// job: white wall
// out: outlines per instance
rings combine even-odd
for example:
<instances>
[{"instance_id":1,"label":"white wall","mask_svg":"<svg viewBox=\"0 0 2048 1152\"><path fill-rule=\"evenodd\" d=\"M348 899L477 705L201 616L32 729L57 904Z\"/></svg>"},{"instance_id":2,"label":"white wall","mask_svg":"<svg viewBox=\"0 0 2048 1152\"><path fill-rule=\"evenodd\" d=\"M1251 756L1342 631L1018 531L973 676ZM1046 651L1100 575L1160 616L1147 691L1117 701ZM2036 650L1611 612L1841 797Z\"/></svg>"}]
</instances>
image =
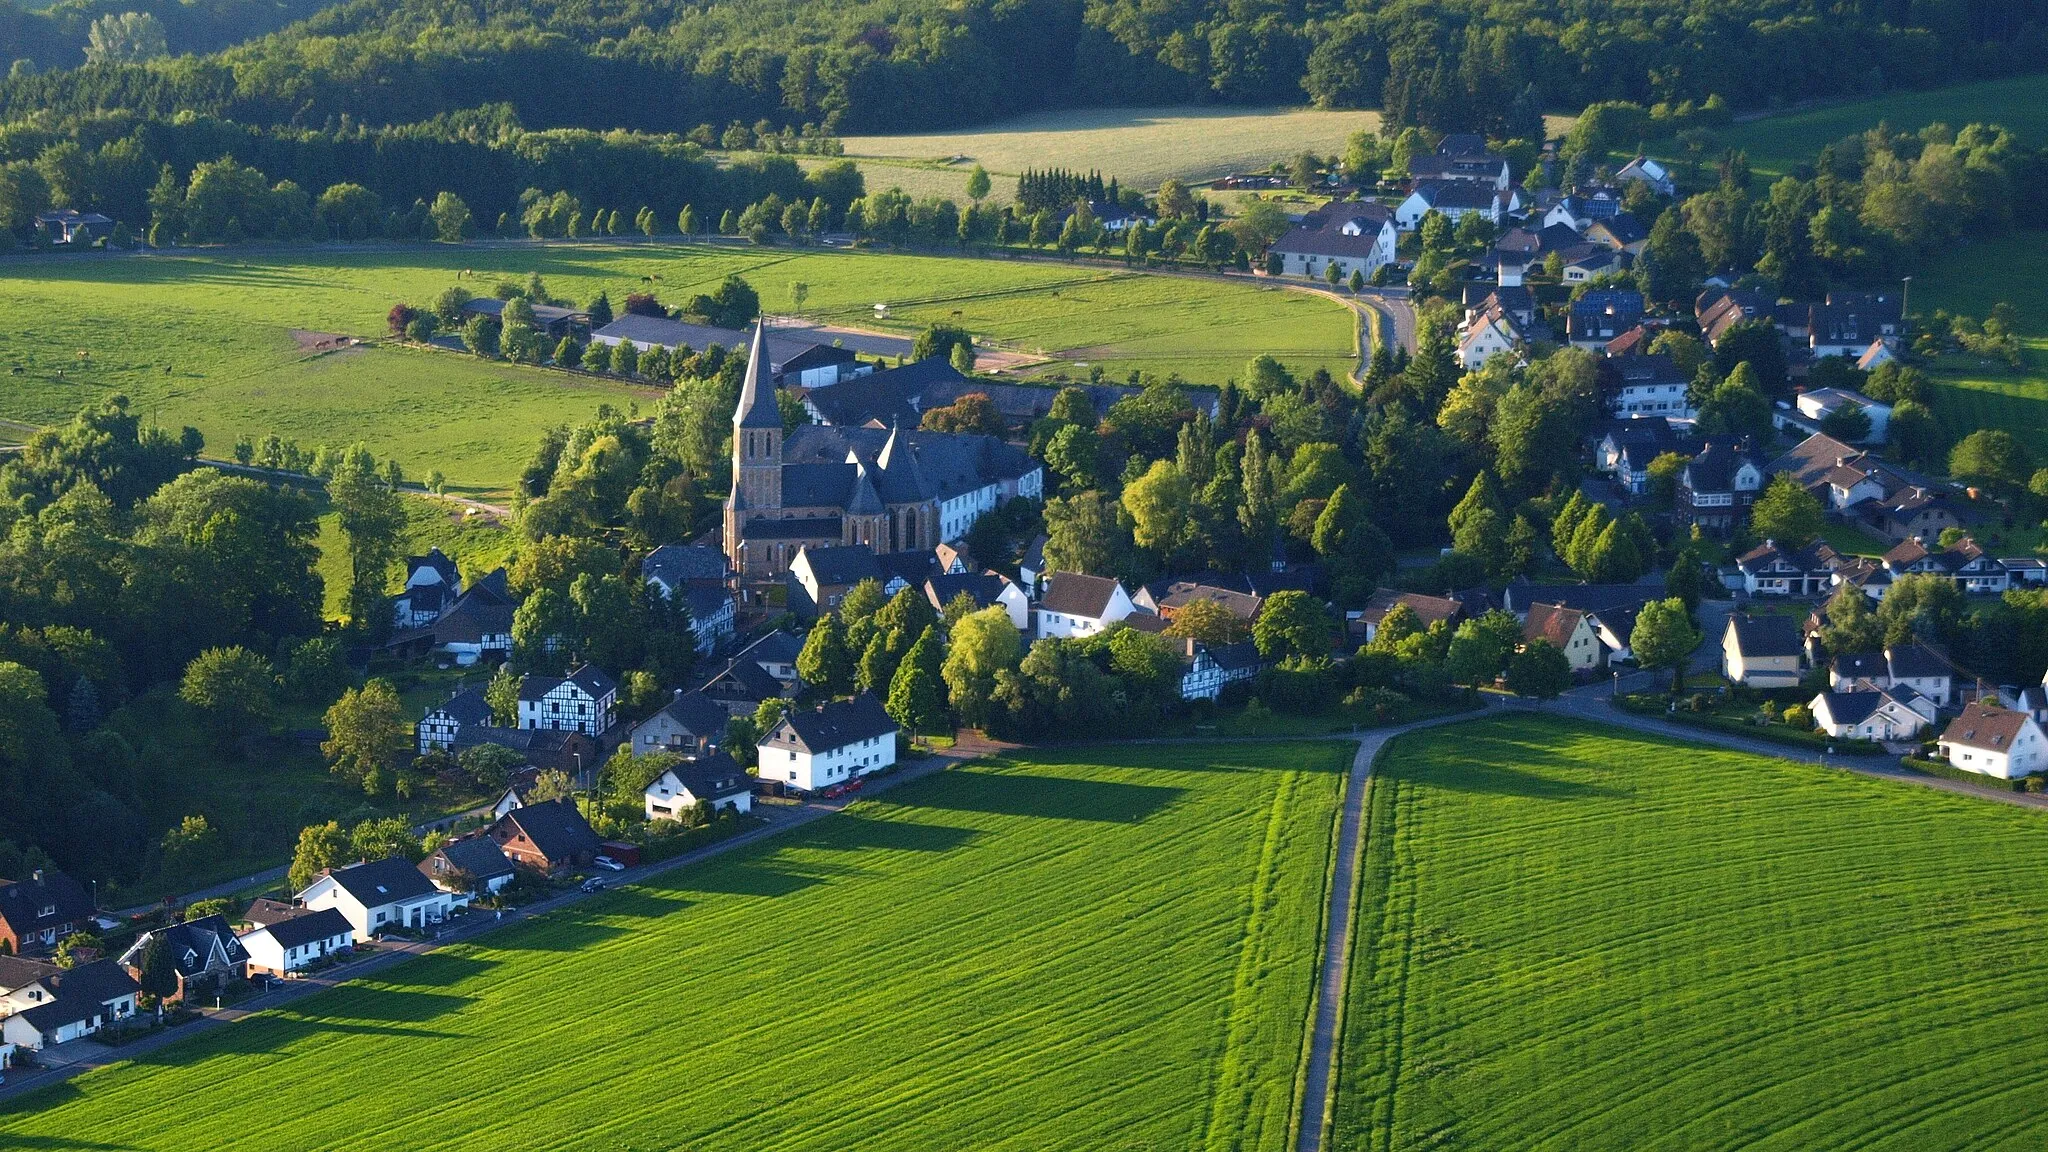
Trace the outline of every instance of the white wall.
<instances>
[{"instance_id":1,"label":"white wall","mask_svg":"<svg viewBox=\"0 0 2048 1152\"><path fill-rule=\"evenodd\" d=\"M804 791L813 791L842 783L856 776L867 775L893 765L896 758L896 735L892 732L839 748L815 753L763 745L757 747L759 779L780 781L786 787Z\"/></svg>"}]
</instances>

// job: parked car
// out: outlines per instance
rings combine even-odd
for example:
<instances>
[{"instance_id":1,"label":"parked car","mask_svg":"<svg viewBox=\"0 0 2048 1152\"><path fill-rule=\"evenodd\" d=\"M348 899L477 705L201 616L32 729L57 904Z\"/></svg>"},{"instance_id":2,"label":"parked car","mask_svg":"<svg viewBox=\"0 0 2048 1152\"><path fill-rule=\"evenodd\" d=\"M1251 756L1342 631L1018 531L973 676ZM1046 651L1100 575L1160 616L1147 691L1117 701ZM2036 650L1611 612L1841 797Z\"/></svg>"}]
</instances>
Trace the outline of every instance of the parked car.
<instances>
[{"instance_id":1,"label":"parked car","mask_svg":"<svg viewBox=\"0 0 2048 1152\"><path fill-rule=\"evenodd\" d=\"M607 855L599 855L594 857L593 863L597 866L607 870L617 872L625 870L625 865Z\"/></svg>"},{"instance_id":2,"label":"parked car","mask_svg":"<svg viewBox=\"0 0 2048 1152\"><path fill-rule=\"evenodd\" d=\"M606 886L603 880L597 877L591 877L582 883L580 890L587 893L592 893L604 891Z\"/></svg>"}]
</instances>

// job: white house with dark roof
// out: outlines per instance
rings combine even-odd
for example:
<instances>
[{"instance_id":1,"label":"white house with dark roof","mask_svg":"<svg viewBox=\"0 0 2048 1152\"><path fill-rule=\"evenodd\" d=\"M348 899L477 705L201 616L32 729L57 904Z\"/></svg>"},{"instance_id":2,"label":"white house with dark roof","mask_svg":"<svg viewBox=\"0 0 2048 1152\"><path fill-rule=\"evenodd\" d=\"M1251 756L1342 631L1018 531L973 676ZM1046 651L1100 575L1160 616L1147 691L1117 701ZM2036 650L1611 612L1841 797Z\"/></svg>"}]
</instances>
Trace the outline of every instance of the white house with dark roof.
<instances>
[{"instance_id":1,"label":"white house with dark roof","mask_svg":"<svg viewBox=\"0 0 2048 1152\"><path fill-rule=\"evenodd\" d=\"M280 976L303 970L331 957L353 951L354 929L344 915L333 907L319 910L297 910L291 915L257 926L239 938L248 958L248 968L253 973Z\"/></svg>"},{"instance_id":2,"label":"white house with dark roof","mask_svg":"<svg viewBox=\"0 0 2048 1152\"><path fill-rule=\"evenodd\" d=\"M741 814L750 813L753 778L727 754L718 752L705 756L685 760L666 769L647 786L642 795L646 819L680 819L684 811L704 802L715 811L726 810Z\"/></svg>"},{"instance_id":3,"label":"white house with dark roof","mask_svg":"<svg viewBox=\"0 0 2048 1152\"><path fill-rule=\"evenodd\" d=\"M1924 644L1910 643L1889 647L1878 653L1846 653L1835 656L1830 667L1830 687L1844 692L1857 683L1870 683L1883 688L1908 688L1940 707L1949 707L1953 694L1955 672L1952 665L1938 652Z\"/></svg>"},{"instance_id":4,"label":"white house with dark roof","mask_svg":"<svg viewBox=\"0 0 2048 1152\"><path fill-rule=\"evenodd\" d=\"M422 929L445 919L453 906L453 897L436 886L409 861L395 857L333 870L314 880L298 897L298 903L311 910L335 909L348 921L358 942L372 940L379 932L393 928Z\"/></svg>"},{"instance_id":5,"label":"white house with dark roof","mask_svg":"<svg viewBox=\"0 0 2048 1152\"><path fill-rule=\"evenodd\" d=\"M408 557L407 576L402 590L394 600L394 626L401 629L420 627L433 622L447 608L452 606L462 591L459 572L456 563L435 546L424 556Z\"/></svg>"},{"instance_id":6,"label":"white house with dark roof","mask_svg":"<svg viewBox=\"0 0 2048 1152\"><path fill-rule=\"evenodd\" d=\"M1330 205L1304 217L1301 223L1275 242L1268 251L1279 259L1281 274L1320 280L1327 279L1329 266L1337 266L1339 280L1348 280L1354 271L1370 280L1380 268L1395 261L1398 236L1394 215L1385 206L1369 201L1346 201Z\"/></svg>"},{"instance_id":7,"label":"white house with dark roof","mask_svg":"<svg viewBox=\"0 0 2048 1152\"><path fill-rule=\"evenodd\" d=\"M32 982L0 996L0 1013L8 1013L0 1022L0 1041L33 1052L87 1036L136 1015L139 985L114 959L102 959L40 975Z\"/></svg>"},{"instance_id":8,"label":"white house with dark roof","mask_svg":"<svg viewBox=\"0 0 2048 1152\"><path fill-rule=\"evenodd\" d=\"M943 612L947 604L964 593L981 609L999 605L1004 608L1013 626L1020 632L1029 631L1032 606L1022 587L999 573L987 571L979 573L940 574L928 578L923 585L924 596L936 611Z\"/></svg>"},{"instance_id":9,"label":"white house with dark roof","mask_svg":"<svg viewBox=\"0 0 2048 1152\"><path fill-rule=\"evenodd\" d=\"M1469 318L1461 328L1454 355L1460 367L1468 371L1476 371L1497 356L1516 354L1526 340L1523 328L1494 295L1490 296L1484 305Z\"/></svg>"},{"instance_id":10,"label":"white house with dark roof","mask_svg":"<svg viewBox=\"0 0 2048 1152\"><path fill-rule=\"evenodd\" d=\"M1866 680L1853 683L1845 690L1833 689L1817 694L1810 703L1816 728L1832 737L1878 741L1909 741L1937 720L1938 712L1935 703L1908 687L1882 687Z\"/></svg>"},{"instance_id":11,"label":"white house with dark roof","mask_svg":"<svg viewBox=\"0 0 2048 1152\"><path fill-rule=\"evenodd\" d=\"M1736 611L1730 615L1723 636L1723 674L1730 682L1756 688L1792 687L1800 682L1804 647L1797 620L1788 615L1753 615Z\"/></svg>"},{"instance_id":12,"label":"white house with dark roof","mask_svg":"<svg viewBox=\"0 0 2048 1152\"><path fill-rule=\"evenodd\" d=\"M1137 609L1119 580L1076 573L1060 572L1046 577L1042 594L1034 609L1035 632L1039 638L1070 638L1097 634L1132 614Z\"/></svg>"},{"instance_id":13,"label":"white house with dark roof","mask_svg":"<svg viewBox=\"0 0 2048 1152\"><path fill-rule=\"evenodd\" d=\"M1939 737L1939 755L1954 767L2002 779L2015 779L2048 770L2048 736L2029 713L1971 702Z\"/></svg>"},{"instance_id":14,"label":"white house with dark roof","mask_svg":"<svg viewBox=\"0 0 2048 1152\"><path fill-rule=\"evenodd\" d=\"M658 752L671 752L686 756L700 756L714 752L723 741L726 726L730 717L723 707L700 692L687 692L677 689L665 705L633 728L629 737L629 747L634 755L651 755Z\"/></svg>"},{"instance_id":15,"label":"white house with dark roof","mask_svg":"<svg viewBox=\"0 0 2048 1152\"><path fill-rule=\"evenodd\" d=\"M617 700L617 685L606 673L585 663L574 669L564 678L528 675L520 679L517 722L520 729L576 732L595 737L611 727Z\"/></svg>"},{"instance_id":16,"label":"white house with dark roof","mask_svg":"<svg viewBox=\"0 0 2048 1152\"><path fill-rule=\"evenodd\" d=\"M788 788L809 793L887 768L895 763L898 727L872 693L863 693L848 701L835 701L810 710L793 710L757 745L758 778L777 782Z\"/></svg>"},{"instance_id":17,"label":"white house with dark roof","mask_svg":"<svg viewBox=\"0 0 2048 1152\"><path fill-rule=\"evenodd\" d=\"M1474 214L1482 216L1497 225L1518 203L1510 191L1477 182L1448 180L1427 180L1417 182L1413 191L1394 211L1394 220L1402 232L1418 229L1424 216L1433 210L1454 223L1464 216Z\"/></svg>"},{"instance_id":18,"label":"white house with dark roof","mask_svg":"<svg viewBox=\"0 0 2048 1152\"><path fill-rule=\"evenodd\" d=\"M430 706L416 725L416 750L422 754L436 750L450 750L475 741L473 737L482 729L492 727L493 714L482 689L471 688L456 693L442 703Z\"/></svg>"}]
</instances>

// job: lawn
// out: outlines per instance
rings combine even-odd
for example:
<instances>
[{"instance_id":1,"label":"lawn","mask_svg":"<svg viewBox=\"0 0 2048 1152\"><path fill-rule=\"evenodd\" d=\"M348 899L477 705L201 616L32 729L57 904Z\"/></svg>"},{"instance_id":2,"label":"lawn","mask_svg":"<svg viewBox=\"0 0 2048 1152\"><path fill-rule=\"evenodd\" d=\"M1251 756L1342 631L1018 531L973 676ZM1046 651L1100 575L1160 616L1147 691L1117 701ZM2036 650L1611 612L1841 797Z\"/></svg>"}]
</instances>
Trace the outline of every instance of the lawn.
<instances>
[{"instance_id":1,"label":"lawn","mask_svg":"<svg viewBox=\"0 0 2048 1152\"><path fill-rule=\"evenodd\" d=\"M1381 758L1371 799L1367 869L1349 994L1335 1148L1936 1149L2041 1148L2048 1129L2031 1087L2048 1067L2048 982L2037 961L2048 941L2048 895L2004 865L2048 852L2042 814L1895 783L1547 719L1525 718L1462 725L1454 732L1404 737Z\"/></svg>"},{"instance_id":2,"label":"lawn","mask_svg":"<svg viewBox=\"0 0 2048 1152\"><path fill-rule=\"evenodd\" d=\"M513 531L487 518L465 516L461 508L423 496L402 496L407 518L404 547L408 556L422 555L435 546L455 561L466 586L499 566L508 565L517 540ZM316 544L321 554L318 569L324 584L325 610L329 618L339 619L343 611L350 576L346 540L339 530L338 513L322 512ZM401 576L394 571L392 582L394 593Z\"/></svg>"},{"instance_id":3,"label":"lawn","mask_svg":"<svg viewBox=\"0 0 2048 1152\"><path fill-rule=\"evenodd\" d=\"M2015 306L2026 365L2021 372L1959 352L1946 354L1928 364L1936 387L1934 409L1937 420L1950 443L1977 428L2004 428L2036 448L2048 443L2048 293L2038 279L2022 271L2027 264L2048 257L2048 231L2018 231L1985 244L1960 247L1932 262L1912 283L1912 311L1924 320L1939 308L1981 319L2001 300Z\"/></svg>"},{"instance_id":4,"label":"lawn","mask_svg":"<svg viewBox=\"0 0 2048 1152\"><path fill-rule=\"evenodd\" d=\"M1309 295L1245 284L1163 278L1055 263L703 245L589 242L363 249L287 249L0 261L0 306L22 319L0 334L0 362L20 370L0 394L0 419L53 423L113 390L127 393L149 420L200 428L214 453L225 456L239 436L285 435L306 447L362 441L379 456L396 458L414 478L439 468L458 493L504 495L545 426L585 419L602 403L648 405L658 394L651 389L440 353L379 346L319 354L302 348L294 330L379 338L394 302L428 303L467 269L474 291L539 271L554 294L582 302L606 290L615 302L649 287L677 302L736 271L750 279L770 311L790 309L792 282L808 284L808 316L873 325L873 304L891 304L890 331L913 334L936 321L967 322L977 334L1124 373L1141 368L1219 384L1262 350L1284 355L1302 370L1346 367L1353 347L1352 320L1343 306Z\"/></svg>"},{"instance_id":5,"label":"lawn","mask_svg":"<svg viewBox=\"0 0 2048 1152\"><path fill-rule=\"evenodd\" d=\"M1871 99L1768 117L1718 133L1712 154L1727 146L1746 151L1754 171L1765 176L1781 175L1800 163L1811 163L1822 147L1843 137L1867 130L1884 121L1897 131L1915 131L1938 120L1957 130L1971 122L1996 122L2009 128L2026 144L2037 146L2048 141L2048 75L2026 75L1920 92L1898 92Z\"/></svg>"},{"instance_id":6,"label":"lawn","mask_svg":"<svg viewBox=\"0 0 2048 1152\"><path fill-rule=\"evenodd\" d=\"M532 1149L1047 1149L1285 1149L1314 971L1331 833L1350 747L1335 743L1090 749L973 765L895 790L836 817L541 918L25 1099L0 1114L0 1144L186 1151L229 1131L261 1130L275 1148L466 1149L487 1141Z\"/></svg>"}]
</instances>

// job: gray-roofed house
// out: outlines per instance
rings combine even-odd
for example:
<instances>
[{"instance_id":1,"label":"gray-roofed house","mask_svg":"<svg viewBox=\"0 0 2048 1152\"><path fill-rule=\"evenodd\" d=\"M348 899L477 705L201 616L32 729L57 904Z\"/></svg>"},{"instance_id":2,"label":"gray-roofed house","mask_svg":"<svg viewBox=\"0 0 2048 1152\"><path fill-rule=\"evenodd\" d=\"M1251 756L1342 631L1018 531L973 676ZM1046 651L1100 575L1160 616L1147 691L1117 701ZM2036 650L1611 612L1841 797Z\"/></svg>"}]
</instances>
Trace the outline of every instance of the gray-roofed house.
<instances>
[{"instance_id":1,"label":"gray-roofed house","mask_svg":"<svg viewBox=\"0 0 2048 1152\"><path fill-rule=\"evenodd\" d=\"M836 611L847 593L864 579L882 583L882 571L873 549L865 545L818 547L801 546L789 566L787 577L791 607L800 618L815 619L825 613Z\"/></svg>"},{"instance_id":2,"label":"gray-roofed house","mask_svg":"<svg viewBox=\"0 0 2048 1152\"><path fill-rule=\"evenodd\" d=\"M1667 418L1654 416L1637 416L1611 421L1595 442L1594 456L1596 470L1611 475L1619 486L1634 495L1648 491L1649 466L1659 455L1680 451L1682 440Z\"/></svg>"},{"instance_id":3,"label":"gray-roofed house","mask_svg":"<svg viewBox=\"0 0 2048 1152\"><path fill-rule=\"evenodd\" d=\"M93 915L93 904L85 889L67 874L54 868L38 868L25 879L14 881L0 880L0 942L16 955L33 955L50 950L65 937L88 928Z\"/></svg>"},{"instance_id":4,"label":"gray-roofed house","mask_svg":"<svg viewBox=\"0 0 2048 1152\"><path fill-rule=\"evenodd\" d=\"M325 872L298 895L298 903L311 910L335 909L349 922L357 942L366 942L388 928L423 929L444 920L453 906L452 897L435 886L407 859L393 857Z\"/></svg>"},{"instance_id":5,"label":"gray-roofed house","mask_svg":"<svg viewBox=\"0 0 2048 1152\"><path fill-rule=\"evenodd\" d=\"M625 313L592 334L592 344L607 346L630 342L642 353L658 346L673 351L682 347L698 353L716 344L736 354L748 345L748 331L722 328L636 313ZM859 361L853 350L819 343L802 337L770 333L765 341L768 361L774 383L784 386L826 387L867 374L873 367Z\"/></svg>"},{"instance_id":6,"label":"gray-roofed house","mask_svg":"<svg viewBox=\"0 0 2048 1152\"><path fill-rule=\"evenodd\" d=\"M0 1021L0 1041L28 1051L38 1051L92 1034L136 1014L136 998L140 990L134 979L114 959L101 959L44 975L0 998L0 1011L12 1012Z\"/></svg>"},{"instance_id":7,"label":"gray-roofed house","mask_svg":"<svg viewBox=\"0 0 2048 1152\"><path fill-rule=\"evenodd\" d=\"M1279 260L1281 274L1326 280L1330 266L1336 266L1339 280L1347 280L1355 271L1369 280L1384 266L1395 261L1399 233L1393 214L1385 206L1369 201L1337 202L1311 213L1270 247L1269 255Z\"/></svg>"},{"instance_id":8,"label":"gray-roofed house","mask_svg":"<svg viewBox=\"0 0 2048 1152\"><path fill-rule=\"evenodd\" d=\"M1677 511L1684 521L1705 529L1725 531L1747 520L1749 510L1762 488L1765 480L1764 465L1746 440L1739 442L1713 437L1681 472L1677 486Z\"/></svg>"},{"instance_id":9,"label":"gray-roofed house","mask_svg":"<svg viewBox=\"0 0 2048 1152\"><path fill-rule=\"evenodd\" d=\"M687 544L672 543L659 546L642 559L641 572L644 580L658 588L665 597L673 596L677 590L690 587L724 588L730 583L731 571L727 558L719 549L707 544Z\"/></svg>"},{"instance_id":10,"label":"gray-roofed house","mask_svg":"<svg viewBox=\"0 0 2048 1152\"><path fill-rule=\"evenodd\" d=\"M923 593L934 609L943 612L946 606L959 596L965 594L981 609L997 605L1004 608L1013 626L1022 633L1030 629L1031 602L1018 584L993 571L977 573L942 574L929 577L923 585Z\"/></svg>"},{"instance_id":11,"label":"gray-roofed house","mask_svg":"<svg viewBox=\"0 0 2048 1152\"><path fill-rule=\"evenodd\" d=\"M464 739L465 735L474 737L479 729L492 727L493 713L482 689L471 688L453 694L449 699L439 704L430 706L416 726L416 749L421 754L436 750L451 750L477 741Z\"/></svg>"},{"instance_id":12,"label":"gray-roofed house","mask_svg":"<svg viewBox=\"0 0 2048 1152\"><path fill-rule=\"evenodd\" d=\"M446 842L418 865L419 870L437 886L463 902L477 895L495 894L514 878L515 866L489 835L477 834Z\"/></svg>"},{"instance_id":13,"label":"gray-roofed house","mask_svg":"<svg viewBox=\"0 0 2048 1152\"><path fill-rule=\"evenodd\" d=\"M335 907L317 910L295 909L291 915L260 924L239 938L249 958L249 970L253 973L280 976L306 969L330 958L353 951L354 930L347 918Z\"/></svg>"},{"instance_id":14,"label":"gray-roofed house","mask_svg":"<svg viewBox=\"0 0 2048 1152\"><path fill-rule=\"evenodd\" d=\"M1136 607L1118 579L1073 573L1059 572L1046 577L1044 589L1034 609L1035 634L1041 638L1070 638L1097 634L1134 613Z\"/></svg>"},{"instance_id":15,"label":"gray-roofed house","mask_svg":"<svg viewBox=\"0 0 2048 1152\"><path fill-rule=\"evenodd\" d=\"M591 318L587 311L537 303L531 303L534 327L553 341L589 330ZM501 319L508 301L487 297L475 297L462 306L463 315Z\"/></svg>"},{"instance_id":16,"label":"gray-roofed house","mask_svg":"<svg viewBox=\"0 0 2048 1152\"><path fill-rule=\"evenodd\" d=\"M750 811L753 778L726 753L719 752L684 760L666 769L648 785L642 794L646 819L681 819L685 810L701 803L708 804L713 811L724 810L745 814Z\"/></svg>"},{"instance_id":17,"label":"gray-roofed house","mask_svg":"<svg viewBox=\"0 0 2048 1152\"><path fill-rule=\"evenodd\" d=\"M688 692L678 689L664 706L633 728L629 739L633 755L649 755L663 751L689 756L701 756L717 750L723 739L729 716L724 708L700 692Z\"/></svg>"},{"instance_id":18,"label":"gray-roofed house","mask_svg":"<svg viewBox=\"0 0 2048 1152\"><path fill-rule=\"evenodd\" d=\"M1844 689L1833 689L1817 694L1810 703L1816 728L1832 737L1878 741L1901 741L1914 739L1937 719L1936 704L1909 687L1883 687L1866 680L1856 682Z\"/></svg>"},{"instance_id":19,"label":"gray-roofed house","mask_svg":"<svg viewBox=\"0 0 2048 1152\"><path fill-rule=\"evenodd\" d=\"M683 589L681 593L689 610L696 650L701 655L709 655L735 635L737 622L737 606L732 594L727 589L692 585Z\"/></svg>"},{"instance_id":20,"label":"gray-roofed house","mask_svg":"<svg viewBox=\"0 0 2048 1152\"><path fill-rule=\"evenodd\" d=\"M529 730L571 731L594 737L611 728L617 701L617 684L609 675L591 665L583 664L571 670L565 678L527 674L520 679L518 701L518 727Z\"/></svg>"},{"instance_id":21,"label":"gray-roofed house","mask_svg":"<svg viewBox=\"0 0 2048 1152\"><path fill-rule=\"evenodd\" d=\"M759 777L795 791L809 792L842 784L855 777L868 775L895 764L898 727L872 693L862 693L847 701L835 701L810 710L794 709L756 746Z\"/></svg>"},{"instance_id":22,"label":"gray-roofed house","mask_svg":"<svg viewBox=\"0 0 2048 1152\"><path fill-rule=\"evenodd\" d=\"M1723 673L1730 682L1757 688L1792 687L1800 681L1804 647L1797 618L1786 615L1759 615L1737 612L1730 615L1723 636Z\"/></svg>"},{"instance_id":23,"label":"gray-roofed house","mask_svg":"<svg viewBox=\"0 0 2048 1152\"><path fill-rule=\"evenodd\" d=\"M1955 669L1948 659L1935 649L1921 643L1909 643L1887 647L1882 652L1836 654L1830 666L1830 684L1836 691L1846 691L1859 682L1867 682L1882 688L1909 688L1939 707L1948 707L1954 695Z\"/></svg>"},{"instance_id":24,"label":"gray-roofed house","mask_svg":"<svg viewBox=\"0 0 2048 1152\"><path fill-rule=\"evenodd\" d=\"M178 986L173 999L184 999L196 992L207 996L223 990L228 982L246 977L248 955L229 922L218 913L142 933L119 958L120 964L139 981L150 945L160 939L167 950Z\"/></svg>"},{"instance_id":25,"label":"gray-roofed house","mask_svg":"<svg viewBox=\"0 0 2048 1152\"><path fill-rule=\"evenodd\" d=\"M803 548L866 545L879 554L929 551L939 543L960 538L980 515L1013 496L1042 496L1043 467L1022 449L993 436L860 427L801 426L785 436L773 382L767 378L762 328L757 329L733 422L733 486L724 508L723 535L726 554L743 580L758 582L780 578ZM827 396L847 384L814 393Z\"/></svg>"},{"instance_id":26,"label":"gray-roofed house","mask_svg":"<svg viewBox=\"0 0 2048 1152\"><path fill-rule=\"evenodd\" d=\"M514 863L547 875L553 875L575 868L588 867L599 850L599 838L570 799L563 798L523 806L507 812L492 825L487 834Z\"/></svg>"}]
</instances>

